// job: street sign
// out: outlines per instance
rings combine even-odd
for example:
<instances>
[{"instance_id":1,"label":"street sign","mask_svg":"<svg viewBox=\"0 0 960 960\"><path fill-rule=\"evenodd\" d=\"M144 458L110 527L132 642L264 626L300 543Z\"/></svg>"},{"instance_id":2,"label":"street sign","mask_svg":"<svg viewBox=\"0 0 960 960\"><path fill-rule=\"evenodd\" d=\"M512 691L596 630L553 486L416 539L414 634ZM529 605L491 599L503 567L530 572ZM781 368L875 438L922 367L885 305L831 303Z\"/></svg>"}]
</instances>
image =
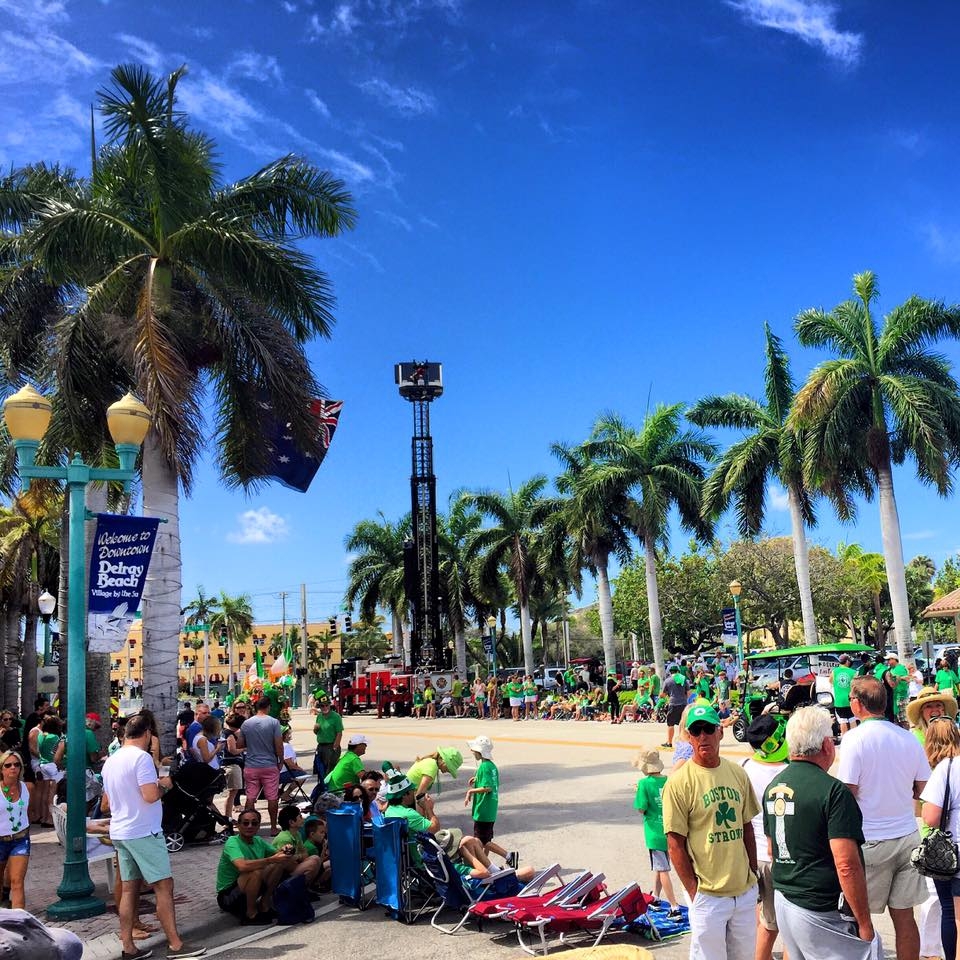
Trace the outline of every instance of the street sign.
<instances>
[{"instance_id":1,"label":"street sign","mask_svg":"<svg viewBox=\"0 0 960 960\"><path fill-rule=\"evenodd\" d=\"M193 624L184 626L183 631L187 633L202 632L209 632L211 628L209 623L204 623L202 624Z\"/></svg>"},{"instance_id":2,"label":"street sign","mask_svg":"<svg viewBox=\"0 0 960 960\"><path fill-rule=\"evenodd\" d=\"M491 659L493 654L493 638L489 635L484 635L482 638L483 648L488 659Z\"/></svg>"},{"instance_id":3,"label":"street sign","mask_svg":"<svg viewBox=\"0 0 960 960\"><path fill-rule=\"evenodd\" d=\"M40 667L37 672L37 692L43 694L58 692L59 676L59 670L57 666Z\"/></svg>"}]
</instances>

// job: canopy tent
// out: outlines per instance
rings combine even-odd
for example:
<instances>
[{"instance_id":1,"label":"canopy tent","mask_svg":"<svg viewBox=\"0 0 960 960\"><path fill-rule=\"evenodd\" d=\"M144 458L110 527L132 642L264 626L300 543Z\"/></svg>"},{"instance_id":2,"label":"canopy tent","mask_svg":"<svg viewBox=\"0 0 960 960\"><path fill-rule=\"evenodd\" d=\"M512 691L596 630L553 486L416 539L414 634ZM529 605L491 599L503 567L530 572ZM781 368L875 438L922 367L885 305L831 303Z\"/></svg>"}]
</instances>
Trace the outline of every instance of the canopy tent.
<instances>
[{"instance_id":1,"label":"canopy tent","mask_svg":"<svg viewBox=\"0 0 960 960\"><path fill-rule=\"evenodd\" d=\"M957 589L936 600L923 610L920 616L924 619L953 619L958 642L960 642L960 589Z\"/></svg>"}]
</instances>

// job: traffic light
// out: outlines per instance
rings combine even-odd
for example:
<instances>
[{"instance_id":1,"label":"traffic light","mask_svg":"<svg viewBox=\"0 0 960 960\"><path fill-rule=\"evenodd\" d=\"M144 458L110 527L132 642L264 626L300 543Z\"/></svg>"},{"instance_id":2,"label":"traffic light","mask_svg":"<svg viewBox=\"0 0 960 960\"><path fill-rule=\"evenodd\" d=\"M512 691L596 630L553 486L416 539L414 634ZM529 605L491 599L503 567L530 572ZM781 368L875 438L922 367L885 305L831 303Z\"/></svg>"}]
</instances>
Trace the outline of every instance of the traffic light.
<instances>
[{"instance_id":1,"label":"traffic light","mask_svg":"<svg viewBox=\"0 0 960 960\"><path fill-rule=\"evenodd\" d=\"M344 632L350 632L352 629L352 617L348 614L344 616L344 621L343 626Z\"/></svg>"},{"instance_id":2,"label":"traffic light","mask_svg":"<svg viewBox=\"0 0 960 960\"><path fill-rule=\"evenodd\" d=\"M328 621L329 627L329 634L332 636L336 636L338 633L338 622L336 617L330 617Z\"/></svg>"}]
</instances>

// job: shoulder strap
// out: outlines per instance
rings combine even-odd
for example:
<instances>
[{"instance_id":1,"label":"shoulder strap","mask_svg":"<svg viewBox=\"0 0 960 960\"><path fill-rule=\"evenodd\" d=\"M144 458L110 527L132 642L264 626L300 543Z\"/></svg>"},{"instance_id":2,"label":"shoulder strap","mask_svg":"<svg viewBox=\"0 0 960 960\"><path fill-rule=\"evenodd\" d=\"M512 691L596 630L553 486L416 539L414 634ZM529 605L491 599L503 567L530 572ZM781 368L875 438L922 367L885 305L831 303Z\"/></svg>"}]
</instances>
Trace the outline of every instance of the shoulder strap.
<instances>
[{"instance_id":1,"label":"shoulder strap","mask_svg":"<svg viewBox=\"0 0 960 960\"><path fill-rule=\"evenodd\" d=\"M944 797L944 801L941 813L940 824L940 829L945 830L949 823L950 788L950 776L952 761L952 757L948 759L948 766L946 776L946 784Z\"/></svg>"}]
</instances>

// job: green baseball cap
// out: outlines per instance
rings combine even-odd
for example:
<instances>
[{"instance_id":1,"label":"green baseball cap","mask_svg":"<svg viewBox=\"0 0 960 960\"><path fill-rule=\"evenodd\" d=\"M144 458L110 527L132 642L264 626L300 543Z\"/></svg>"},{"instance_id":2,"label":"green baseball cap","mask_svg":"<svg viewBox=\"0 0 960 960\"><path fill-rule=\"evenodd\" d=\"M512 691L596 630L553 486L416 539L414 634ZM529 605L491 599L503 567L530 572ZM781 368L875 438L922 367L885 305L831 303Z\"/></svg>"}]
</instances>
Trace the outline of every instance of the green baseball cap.
<instances>
[{"instance_id":1,"label":"green baseball cap","mask_svg":"<svg viewBox=\"0 0 960 960\"><path fill-rule=\"evenodd\" d=\"M720 724L720 719L716 711L712 706L706 705L699 705L692 708L687 715L686 728L689 730L692 725L697 722L703 722L719 726Z\"/></svg>"}]
</instances>

